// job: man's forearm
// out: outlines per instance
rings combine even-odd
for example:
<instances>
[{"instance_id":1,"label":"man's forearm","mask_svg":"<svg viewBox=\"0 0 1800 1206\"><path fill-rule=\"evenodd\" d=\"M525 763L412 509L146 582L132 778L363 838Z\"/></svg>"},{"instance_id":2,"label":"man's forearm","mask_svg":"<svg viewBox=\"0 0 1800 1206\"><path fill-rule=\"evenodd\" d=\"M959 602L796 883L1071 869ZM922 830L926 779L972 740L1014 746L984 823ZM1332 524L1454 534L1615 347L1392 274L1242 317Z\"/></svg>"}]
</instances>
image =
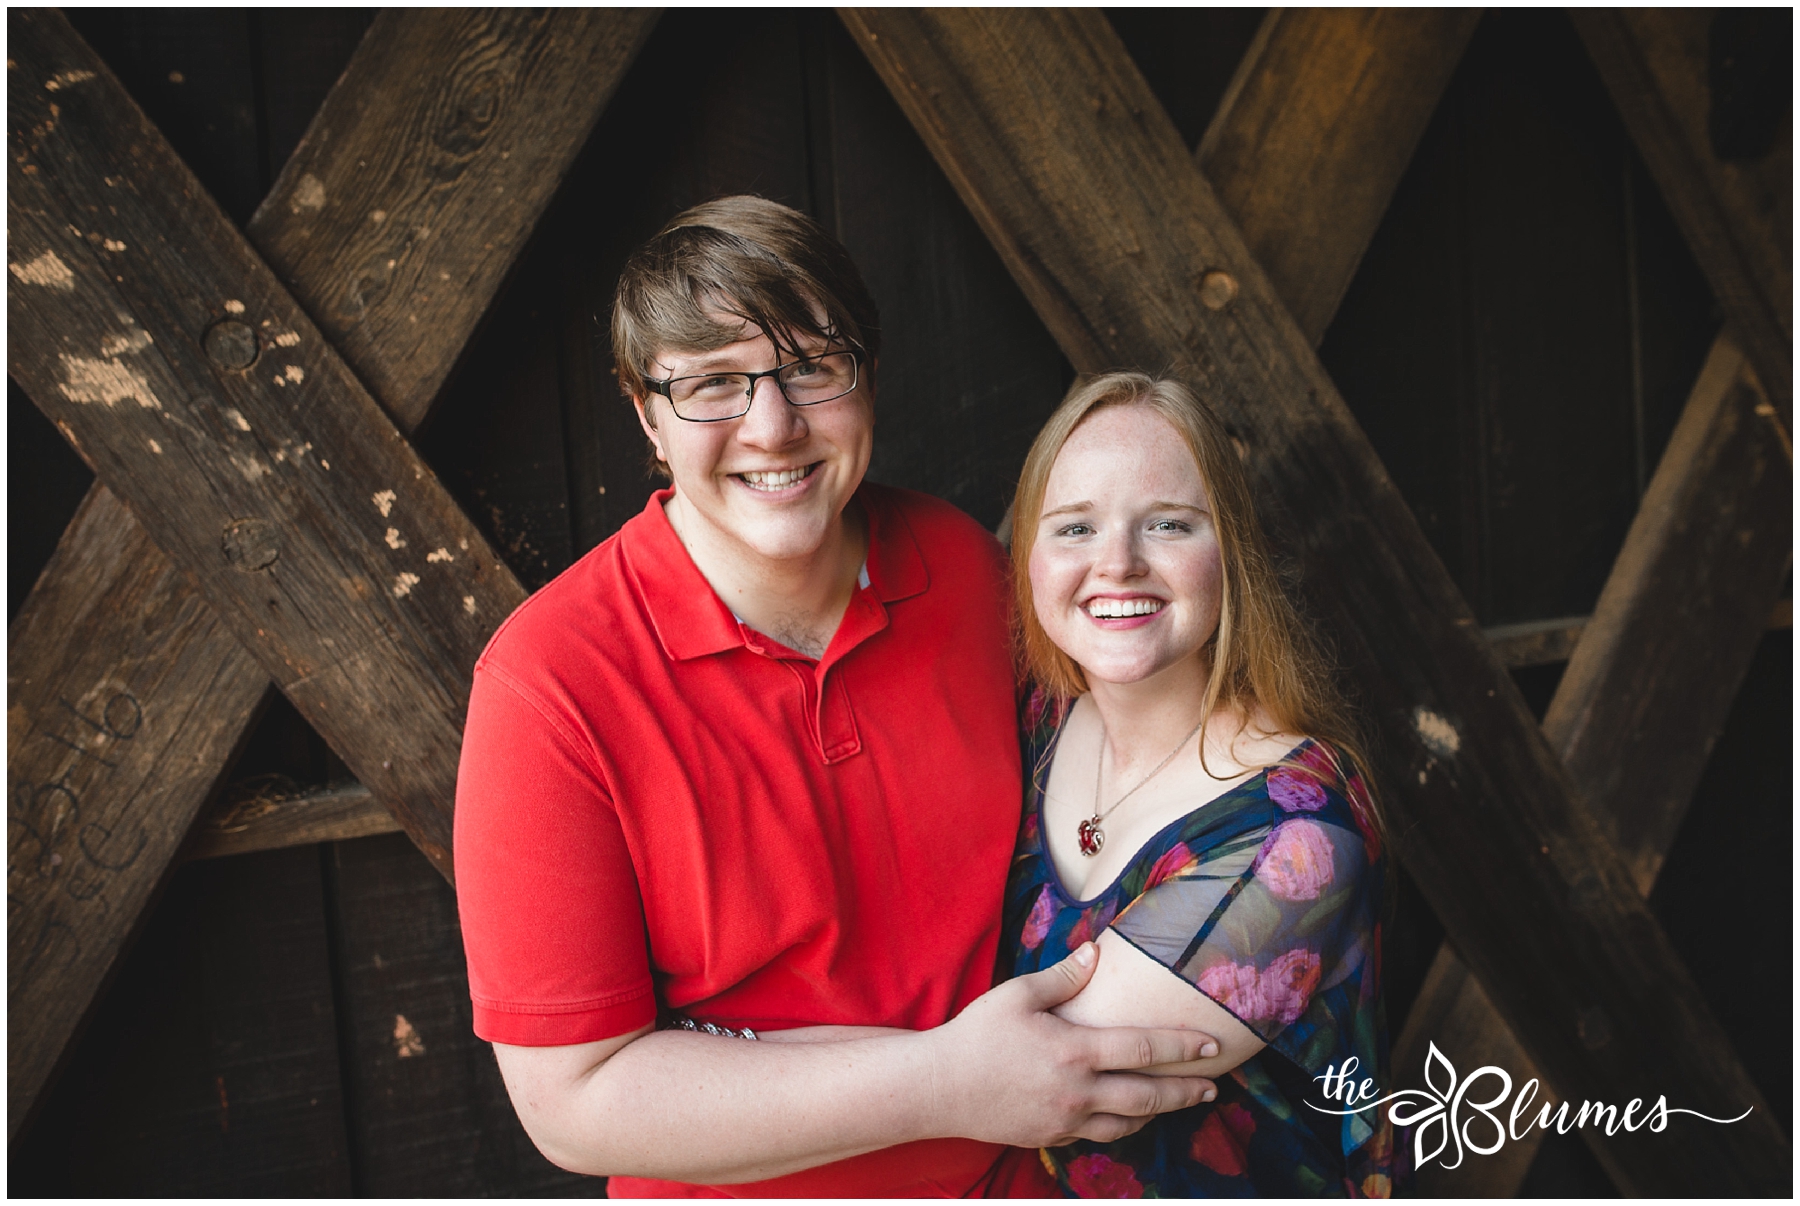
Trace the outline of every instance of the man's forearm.
<instances>
[{"instance_id":1,"label":"man's forearm","mask_svg":"<svg viewBox=\"0 0 1800 1206\"><path fill-rule=\"evenodd\" d=\"M594 1175L631 1175L698 1183L725 1184L768 1179L903 1142L945 1134L945 1116L934 1108L929 1037L905 1031L831 1041L830 1028L817 1028L812 1035L761 1043L682 1032L649 1033L630 1042L594 1067L557 1069L546 1066L554 1050L508 1049L500 1061L526 1129L547 1157L564 1168Z\"/></svg>"}]
</instances>

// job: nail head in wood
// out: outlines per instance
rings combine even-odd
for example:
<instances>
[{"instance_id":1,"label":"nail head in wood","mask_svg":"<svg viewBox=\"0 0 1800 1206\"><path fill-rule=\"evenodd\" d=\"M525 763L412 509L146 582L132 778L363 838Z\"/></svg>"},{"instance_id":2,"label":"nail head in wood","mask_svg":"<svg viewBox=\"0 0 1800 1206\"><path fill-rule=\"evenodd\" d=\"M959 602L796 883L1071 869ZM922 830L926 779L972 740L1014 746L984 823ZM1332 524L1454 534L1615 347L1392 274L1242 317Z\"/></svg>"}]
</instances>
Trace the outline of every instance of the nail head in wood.
<instances>
[{"instance_id":1,"label":"nail head in wood","mask_svg":"<svg viewBox=\"0 0 1800 1206\"><path fill-rule=\"evenodd\" d=\"M230 319L217 322L207 330L203 338L203 346L210 359L222 368L230 370L245 370L254 365L259 355L259 344L254 330L244 323Z\"/></svg>"},{"instance_id":2,"label":"nail head in wood","mask_svg":"<svg viewBox=\"0 0 1800 1206\"><path fill-rule=\"evenodd\" d=\"M1199 291L1200 300L1210 310L1219 311L1228 306L1238 295L1238 285L1234 277L1225 271L1215 269L1205 272L1201 277Z\"/></svg>"},{"instance_id":3,"label":"nail head in wood","mask_svg":"<svg viewBox=\"0 0 1800 1206\"><path fill-rule=\"evenodd\" d=\"M274 526L261 518L235 519L224 528L221 545L225 558L234 569L247 574L263 571L274 565L280 556L279 538Z\"/></svg>"}]
</instances>

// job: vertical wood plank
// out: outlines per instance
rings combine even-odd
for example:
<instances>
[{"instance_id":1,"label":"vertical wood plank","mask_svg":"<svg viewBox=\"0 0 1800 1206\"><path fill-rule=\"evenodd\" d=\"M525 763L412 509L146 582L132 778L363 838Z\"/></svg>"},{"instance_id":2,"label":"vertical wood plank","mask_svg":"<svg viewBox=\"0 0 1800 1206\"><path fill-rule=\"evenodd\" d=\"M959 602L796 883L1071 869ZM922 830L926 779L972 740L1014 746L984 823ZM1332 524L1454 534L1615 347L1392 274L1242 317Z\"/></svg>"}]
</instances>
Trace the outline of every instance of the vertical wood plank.
<instances>
[{"instance_id":1,"label":"vertical wood plank","mask_svg":"<svg viewBox=\"0 0 1800 1206\"><path fill-rule=\"evenodd\" d=\"M91 1038L77 1049L37 1120L11 1144L8 1189L21 1196L130 1197L153 1196L347 1196L354 1192L340 1093L337 1037L318 856L314 849L293 849L197 865L178 873L96 1012Z\"/></svg>"},{"instance_id":2,"label":"vertical wood plank","mask_svg":"<svg viewBox=\"0 0 1800 1206\"><path fill-rule=\"evenodd\" d=\"M346 1051L345 1088L359 1194L378 1197L603 1195L605 1182L556 1169L536 1151L512 1110L490 1047L475 1037L454 892L403 837L394 835L325 846Z\"/></svg>"}]
</instances>

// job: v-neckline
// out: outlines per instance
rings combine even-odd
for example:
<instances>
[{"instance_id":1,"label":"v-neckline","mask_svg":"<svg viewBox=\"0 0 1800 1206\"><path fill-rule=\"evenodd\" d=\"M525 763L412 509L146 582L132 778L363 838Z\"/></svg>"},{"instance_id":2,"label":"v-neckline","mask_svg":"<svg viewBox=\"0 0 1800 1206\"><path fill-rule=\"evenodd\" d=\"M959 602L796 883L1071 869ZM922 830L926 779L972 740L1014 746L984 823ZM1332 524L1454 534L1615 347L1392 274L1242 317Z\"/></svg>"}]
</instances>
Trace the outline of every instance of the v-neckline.
<instances>
[{"instance_id":1,"label":"v-neckline","mask_svg":"<svg viewBox=\"0 0 1800 1206\"><path fill-rule=\"evenodd\" d=\"M1200 810L1208 809L1266 778L1270 771L1297 756L1314 739L1306 737L1275 761L1193 809L1188 810L1166 824L1142 843L1125 862L1107 886L1093 896L1085 899L1077 898L1065 885L1050 848L1048 827L1044 811L1047 793L1049 767L1054 765L1055 752L1073 712L1071 707L1059 723L1041 760L1045 766L1044 780L1039 782L1034 772L1033 785L1040 850L1046 865L1048 883L1067 905L1085 910L1095 905L1117 890L1125 877L1134 869L1146 852L1159 845L1170 832L1185 824Z\"/></svg>"}]
</instances>

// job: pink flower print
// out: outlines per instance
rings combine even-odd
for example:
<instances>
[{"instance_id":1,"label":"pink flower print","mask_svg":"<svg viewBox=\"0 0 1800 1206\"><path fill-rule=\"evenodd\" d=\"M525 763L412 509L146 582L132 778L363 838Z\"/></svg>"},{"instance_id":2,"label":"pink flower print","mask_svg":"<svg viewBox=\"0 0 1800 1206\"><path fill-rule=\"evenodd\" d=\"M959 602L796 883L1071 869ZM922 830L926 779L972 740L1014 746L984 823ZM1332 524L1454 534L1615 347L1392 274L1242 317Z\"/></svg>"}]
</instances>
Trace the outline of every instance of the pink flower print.
<instances>
[{"instance_id":1,"label":"pink flower print","mask_svg":"<svg viewBox=\"0 0 1800 1206\"><path fill-rule=\"evenodd\" d=\"M1264 1016L1258 973L1254 964L1238 964L1227 961L1210 966L1202 972L1198 982L1200 990L1239 1017L1248 1020Z\"/></svg>"},{"instance_id":2,"label":"pink flower print","mask_svg":"<svg viewBox=\"0 0 1800 1206\"><path fill-rule=\"evenodd\" d=\"M1266 780L1268 795L1286 812L1315 812L1324 808L1328 801L1324 788L1310 774L1283 767L1271 771Z\"/></svg>"},{"instance_id":3,"label":"pink flower print","mask_svg":"<svg viewBox=\"0 0 1800 1206\"><path fill-rule=\"evenodd\" d=\"M1042 944L1055 917L1055 906L1050 888L1046 885L1040 893L1022 929L1021 938L1022 945L1028 950L1035 950Z\"/></svg>"},{"instance_id":4,"label":"pink flower print","mask_svg":"<svg viewBox=\"0 0 1800 1206\"><path fill-rule=\"evenodd\" d=\"M1292 820L1279 825L1261 850L1258 874L1270 894L1281 900L1298 901L1317 899L1321 891L1333 881L1333 844L1320 826L1308 820Z\"/></svg>"},{"instance_id":5,"label":"pink flower print","mask_svg":"<svg viewBox=\"0 0 1800 1206\"><path fill-rule=\"evenodd\" d=\"M1192 1159L1223 1176L1238 1177L1246 1174L1248 1165L1247 1157L1241 1137L1230 1128L1220 1112L1210 1112L1191 1139L1189 1153ZM1235 1107L1242 1113L1242 1107Z\"/></svg>"},{"instance_id":6,"label":"pink flower print","mask_svg":"<svg viewBox=\"0 0 1800 1206\"><path fill-rule=\"evenodd\" d=\"M1285 1026L1293 1023L1304 1013L1321 977L1322 966L1319 954L1306 948L1295 948L1278 957L1259 975L1259 987L1263 1007L1267 1012L1261 1016L1276 1020Z\"/></svg>"},{"instance_id":7,"label":"pink flower print","mask_svg":"<svg viewBox=\"0 0 1800 1206\"><path fill-rule=\"evenodd\" d=\"M1240 1144L1246 1144L1256 1130L1255 1119L1243 1105L1231 1101L1217 1111L1227 1129L1239 1140Z\"/></svg>"},{"instance_id":8,"label":"pink flower print","mask_svg":"<svg viewBox=\"0 0 1800 1206\"><path fill-rule=\"evenodd\" d=\"M1153 864L1145 884L1146 891L1160 883L1173 877L1197 861L1193 853L1185 843L1179 843Z\"/></svg>"},{"instance_id":9,"label":"pink flower print","mask_svg":"<svg viewBox=\"0 0 1800 1206\"><path fill-rule=\"evenodd\" d=\"M1132 1168L1099 1153L1089 1153L1070 1162L1067 1172L1070 1187L1076 1196L1086 1198L1143 1198L1144 1191Z\"/></svg>"},{"instance_id":10,"label":"pink flower print","mask_svg":"<svg viewBox=\"0 0 1800 1206\"><path fill-rule=\"evenodd\" d=\"M1285 1026L1297 1020L1305 1011L1322 972L1320 955L1304 948L1295 948L1278 957L1260 973L1254 964L1220 963L1206 969L1199 978L1198 988L1246 1022L1276 1021Z\"/></svg>"},{"instance_id":11,"label":"pink flower print","mask_svg":"<svg viewBox=\"0 0 1800 1206\"><path fill-rule=\"evenodd\" d=\"M1096 939L1110 924L1117 910L1117 900L1109 900L1104 904L1089 908L1072 928L1067 939L1068 950L1074 951L1085 942Z\"/></svg>"}]
</instances>

